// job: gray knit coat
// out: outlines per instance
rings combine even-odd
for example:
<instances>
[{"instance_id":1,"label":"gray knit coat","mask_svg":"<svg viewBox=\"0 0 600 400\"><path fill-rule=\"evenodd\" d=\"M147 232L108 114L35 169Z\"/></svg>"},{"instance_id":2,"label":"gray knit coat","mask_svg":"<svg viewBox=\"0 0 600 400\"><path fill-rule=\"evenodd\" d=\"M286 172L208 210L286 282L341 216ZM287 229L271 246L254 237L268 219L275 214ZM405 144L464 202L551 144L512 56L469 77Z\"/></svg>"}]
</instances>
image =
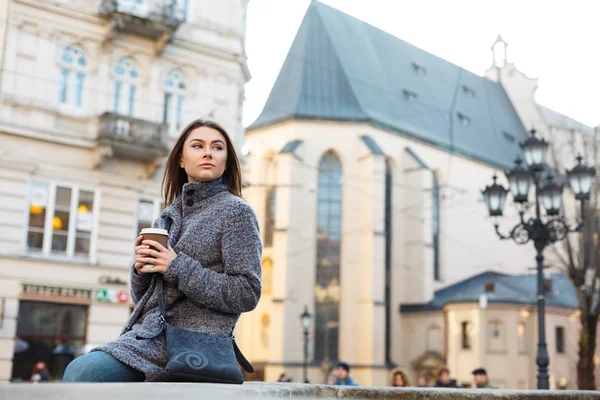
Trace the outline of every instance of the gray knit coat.
<instances>
[{"instance_id":1,"label":"gray knit coat","mask_svg":"<svg viewBox=\"0 0 600 400\"><path fill-rule=\"evenodd\" d=\"M177 255L164 275L164 295L168 322L175 326L201 332L225 337L230 336L241 313L253 310L259 301L261 290L261 267L262 247L256 217L251 207L242 199L230 193L222 179L208 182L188 183L184 185L182 195L171 205L165 209L154 223L154 227L166 228L168 218L173 219L169 241ZM131 272L131 293L135 308L117 340L91 350L106 352L122 362L144 373L147 381L160 381L166 379L167 356L164 335L154 339L137 339L135 335L150 336L160 329L156 278L154 274L139 276L132 265Z\"/></svg>"}]
</instances>

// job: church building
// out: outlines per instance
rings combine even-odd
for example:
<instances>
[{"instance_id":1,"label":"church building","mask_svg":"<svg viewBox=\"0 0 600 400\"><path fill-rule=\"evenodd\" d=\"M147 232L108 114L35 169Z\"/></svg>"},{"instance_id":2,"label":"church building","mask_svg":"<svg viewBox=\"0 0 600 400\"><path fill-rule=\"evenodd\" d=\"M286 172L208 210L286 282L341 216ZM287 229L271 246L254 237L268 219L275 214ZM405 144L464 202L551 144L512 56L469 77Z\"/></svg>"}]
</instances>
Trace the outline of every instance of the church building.
<instances>
[{"instance_id":1,"label":"church building","mask_svg":"<svg viewBox=\"0 0 600 400\"><path fill-rule=\"evenodd\" d=\"M414 379L422 375L432 379L441 366L449 366L460 382L471 382L470 371L485 365L493 378L506 387L535 388L535 307L528 296L506 308L512 294L530 291L526 286L510 292L511 281L528 281L535 288L534 280L524 277L535 264L533 247L498 241L480 192L494 175L511 167L533 122L545 135L545 127L554 126L556 131L574 128L575 121L534 103L536 81L526 77L504 58L506 45L501 39L494 45L495 64L483 78L361 21L315 0L308 9L262 113L246 130L248 149L245 197L256 211L264 238L263 296L257 310L242 317L238 327L238 342L259 370L258 378L274 382L284 370L297 382L303 380L304 338L300 315L306 309L313 318L309 333L308 379L313 383L324 383L328 372L339 360L350 364L352 377L362 385L388 385L391 368L402 367ZM572 342L577 338L570 317L576 308L567 279L554 275L557 302L547 312L555 316ZM520 376L503 369L519 358L525 373ZM527 359L518 348L518 332L527 332ZM486 345L489 334L506 335L503 344ZM490 300L487 308L481 308L478 299L485 293ZM566 373L551 364L551 370L557 380ZM517 212L506 207L507 219L518 220Z\"/></svg>"}]
</instances>

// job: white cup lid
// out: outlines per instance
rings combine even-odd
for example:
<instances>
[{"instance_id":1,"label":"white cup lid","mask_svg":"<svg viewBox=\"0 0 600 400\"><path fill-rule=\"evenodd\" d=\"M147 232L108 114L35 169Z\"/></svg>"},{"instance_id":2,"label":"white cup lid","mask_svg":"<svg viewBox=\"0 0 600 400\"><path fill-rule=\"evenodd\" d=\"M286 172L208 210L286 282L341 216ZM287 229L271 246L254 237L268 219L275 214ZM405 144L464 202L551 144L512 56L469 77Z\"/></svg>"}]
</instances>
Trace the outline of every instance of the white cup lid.
<instances>
[{"instance_id":1,"label":"white cup lid","mask_svg":"<svg viewBox=\"0 0 600 400\"><path fill-rule=\"evenodd\" d=\"M147 234L153 234L164 235L168 236L168 231L164 229L158 228L144 228L140 233L140 235Z\"/></svg>"}]
</instances>

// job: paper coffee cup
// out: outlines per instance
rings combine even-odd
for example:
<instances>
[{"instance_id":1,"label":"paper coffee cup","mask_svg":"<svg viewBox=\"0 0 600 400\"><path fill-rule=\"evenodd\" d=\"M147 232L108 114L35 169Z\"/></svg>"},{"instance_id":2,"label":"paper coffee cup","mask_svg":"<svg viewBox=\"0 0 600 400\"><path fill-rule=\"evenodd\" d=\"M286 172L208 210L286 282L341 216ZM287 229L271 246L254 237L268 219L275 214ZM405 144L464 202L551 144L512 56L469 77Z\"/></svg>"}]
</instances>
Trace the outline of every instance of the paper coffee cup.
<instances>
[{"instance_id":1,"label":"paper coffee cup","mask_svg":"<svg viewBox=\"0 0 600 400\"><path fill-rule=\"evenodd\" d=\"M169 234L167 230L158 228L144 228L140 233L141 236L143 236L143 240L153 240L159 243L165 247L167 247ZM154 250L159 250L151 246L149 247ZM145 266L152 266L150 263Z\"/></svg>"}]
</instances>

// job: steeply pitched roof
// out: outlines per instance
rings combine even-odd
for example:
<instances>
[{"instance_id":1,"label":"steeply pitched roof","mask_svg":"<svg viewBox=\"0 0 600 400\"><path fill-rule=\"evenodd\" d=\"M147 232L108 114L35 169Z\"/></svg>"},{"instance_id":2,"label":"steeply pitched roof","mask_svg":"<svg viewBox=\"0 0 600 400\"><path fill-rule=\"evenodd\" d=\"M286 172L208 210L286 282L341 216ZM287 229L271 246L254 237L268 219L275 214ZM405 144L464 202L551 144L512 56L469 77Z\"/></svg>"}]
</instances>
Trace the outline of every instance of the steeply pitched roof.
<instances>
[{"instance_id":1,"label":"steeply pitched roof","mask_svg":"<svg viewBox=\"0 0 600 400\"><path fill-rule=\"evenodd\" d=\"M308 119L364 121L391 131L413 137L452 151L502 167L510 167L520 151L518 143L526 137L526 131L502 87L496 83L467 71L366 23L319 2L313 2L308 10L263 110L257 120L249 126L248 130L290 119Z\"/></svg>"},{"instance_id":2,"label":"steeply pitched roof","mask_svg":"<svg viewBox=\"0 0 600 400\"><path fill-rule=\"evenodd\" d=\"M582 132L582 133L590 136L594 135L594 128L593 128L578 121L546 107L541 105L537 104L537 108L538 112L543 119L550 125L560 129L567 130L574 130Z\"/></svg>"},{"instance_id":3,"label":"steeply pitched roof","mask_svg":"<svg viewBox=\"0 0 600 400\"><path fill-rule=\"evenodd\" d=\"M412 312L441 310L447 304L457 303L478 302L481 294L487 294L488 303L502 303L532 305L537 304L537 278L535 274L525 275L508 275L490 271L472 277L435 292L433 300L426 304L416 305L401 305L401 312ZM550 278L552 282L551 292L546 294L546 305L556 307L574 309L578 307L578 299L575 289L566 275L560 274L551 274ZM486 282L494 282L494 290L489 293L485 293Z\"/></svg>"}]
</instances>

